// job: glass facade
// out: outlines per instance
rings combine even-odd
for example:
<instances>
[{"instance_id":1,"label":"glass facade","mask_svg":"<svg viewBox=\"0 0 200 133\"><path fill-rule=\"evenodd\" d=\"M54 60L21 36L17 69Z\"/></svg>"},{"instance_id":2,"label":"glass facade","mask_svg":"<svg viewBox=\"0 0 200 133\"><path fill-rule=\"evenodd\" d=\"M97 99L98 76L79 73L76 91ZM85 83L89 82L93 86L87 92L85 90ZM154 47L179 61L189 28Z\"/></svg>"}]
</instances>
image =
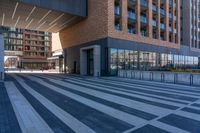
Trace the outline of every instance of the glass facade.
<instances>
[{"instance_id":1,"label":"glass facade","mask_svg":"<svg viewBox=\"0 0 200 133\"><path fill-rule=\"evenodd\" d=\"M117 74L117 71L121 69L130 70L157 70L171 68L180 68L195 69L199 68L200 63L198 62L200 61L198 57L188 56L172 54L160 53L144 51L139 51L129 50L112 48L109 49L110 55L109 59L110 63L110 74L113 75Z\"/></svg>"}]
</instances>

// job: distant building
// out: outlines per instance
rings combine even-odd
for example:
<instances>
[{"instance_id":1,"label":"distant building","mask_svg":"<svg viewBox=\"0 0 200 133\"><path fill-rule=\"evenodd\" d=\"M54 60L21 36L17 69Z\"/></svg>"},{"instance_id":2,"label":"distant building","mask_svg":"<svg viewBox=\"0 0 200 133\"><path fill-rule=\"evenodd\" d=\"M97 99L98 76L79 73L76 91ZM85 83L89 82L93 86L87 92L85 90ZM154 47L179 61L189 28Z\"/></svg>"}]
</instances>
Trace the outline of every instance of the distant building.
<instances>
[{"instance_id":1,"label":"distant building","mask_svg":"<svg viewBox=\"0 0 200 133\"><path fill-rule=\"evenodd\" d=\"M14 28L0 27L4 32L3 34L4 36L4 50L5 48L4 55L5 53L4 66L7 68L16 68L35 69L47 69L48 67L48 63L47 58L52 56L51 55L52 47L52 43L51 38L52 40L52 34L47 32L36 31L23 29Z\"/></svg>"},{"instance_id":2,"label":"distant building","mask_svg":"<svg viewBox=\"0 0 200 133\"><path fill-rule=\"evenodd\" d=\"M48 60L49 64L49 68L53 70L53 71L60 72L64 72L64 52L62 48L60 40L59 33L52 33L52 57L49 57Z\"/></svg>"},{"instance_id":3,"label":"distant building","mask_svg":"<svg viewBox=\"0 0 200 133\"><path fill-rule=\"evenodd\" d=\"M200 1L198 0L181 0L181 33L182 33L181 38L181 44L183 44L185 46L189 46L191 51L196 51L200 52Z\"/></svg>"}]
</instances>

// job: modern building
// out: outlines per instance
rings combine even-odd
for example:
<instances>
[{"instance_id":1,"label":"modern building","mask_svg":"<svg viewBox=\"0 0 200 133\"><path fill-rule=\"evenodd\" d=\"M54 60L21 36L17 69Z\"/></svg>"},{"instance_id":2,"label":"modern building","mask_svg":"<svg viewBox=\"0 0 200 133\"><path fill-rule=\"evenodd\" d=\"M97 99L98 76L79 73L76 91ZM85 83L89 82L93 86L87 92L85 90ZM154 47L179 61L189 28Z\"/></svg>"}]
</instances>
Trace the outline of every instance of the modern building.
<instances>
[{"instance_id":1,"label":"modern building","mask_svg":"<svg viewBox=\"0 0 200 133\"><path fill-rule=\"evenodd\" d=\"M200 52L200 1L198 0L181 0L181 13L182 11L181 20L182 28L181 26L182 34L181 42L184 46L188 46L191 51L195 51Z\"/></svg>"},{"instance_id":2,"label":"modern building","mask_svg":"<svg viewBox=\"0 0 200 133\"><path fill-rule=\"evenodd\" d=\"M131 70L135 69L144 70L153 70L169 68L190 68L194 69L199 67L199 58L200 54L197 52L190 52L181 49L181 37L180 0L99 0L88 0L88 17L80 22L60 31L61 44L65 52L65 65L69 67L70 72L79 73L85 75L112 75L116 74L118 69L124 69Z\"/></svg>"},{"instance_id":3,"label":"modern building","mask_svg":"<svg viewBox=\"0 0 200 133\"><path fill-rule=\"evenodd\" d=\"M190 46L194 44L187 42L185 46L181 37L185 34L184 27L184 19L189 19L183 15L182 16L181 0L73 0L62 0L58 1L54 0L40 0L36 1L18 0L15 2L4 0L0 0L2 9L2 13L0 16L0 25L19 27L32 30L37 29L42 31L59 32L62 46L64 53L64 69L68 68L70 72L77 73L84 75L92 75L96 76L103 75L115 75L119 69L135 70L154 70L170 68L189 68L194 69L199 68L199 53L197 49L193 50Z\"/></svg>"},{"instance_id":4,"label":"modern building","mask_svg":"<svg viewBox=\"0 0 200 133\"><path fill-rule=\"evenodd\" d=\"M47 69L48 67L48 63L47 58L51 56L52 46L52 40L51 33L47 32L45 32L30 30L16 28L0 27L4 33L3 32L4 38L4 50L5 48L4 55L4 63L6 68L16 68L35 69Z\"/></svg>"}]
</instances>

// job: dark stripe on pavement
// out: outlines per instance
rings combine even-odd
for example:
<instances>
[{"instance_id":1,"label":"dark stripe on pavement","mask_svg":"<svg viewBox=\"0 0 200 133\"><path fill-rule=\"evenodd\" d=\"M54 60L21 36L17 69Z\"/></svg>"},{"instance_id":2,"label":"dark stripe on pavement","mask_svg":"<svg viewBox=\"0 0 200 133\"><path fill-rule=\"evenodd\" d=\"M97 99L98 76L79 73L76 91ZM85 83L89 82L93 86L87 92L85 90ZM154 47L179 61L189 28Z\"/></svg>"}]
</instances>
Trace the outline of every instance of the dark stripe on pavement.
<instances>
[{"instance_id":1,"label":"dark stripe on pavement","mask_svg":"<svg viewBox=\"0 0 200 133\"><path fill-rule=\"evenodd\" d=\"M169 85L165 83L161 84L157 84L157 83L152 81L152 83L146 83L149 81L145 82L147 81L143 80L144 81L138 80L140 82L134 81L129 81L122 79L124 80L116 79L112 79L100 78L104 80L108 80L109 82L109 80L114 81L128 83L133 84L144 85L148 87L149 86L156 87L160 87L171 90L178 90L186 92L189 92L200 93L200 91L198 90L183 89L180 89L176 87L172 87L172 84L168 84L171 86L167 86ZM140 83L141 82L143 83Z\"/></svg>"},{"instance_id":2,"label":"dark stripe on pavement","mask_svg":"<svg viewBox=\"0 0 200 133\"><path fill-rule=\"evenodd\" d=\"M140 128L136 130L131 132L132 133L169 133L169 132L161 129L153 126L151 125L147 125L145 126Z\"/></svg>"},{"instance_id":3,"label":"dark stripe on pavement","mask_svg":"<svg viewBox=\"0 0 200 133\"><path fill-rule=\"evenodd\" d=\"M134 127L134 126L122 121L112 117L99 111L89 107L70 98L50 89L43 85L33 81L27 80L26 79L26 83L30 86L36 91L42 95L61 108L75 117L83 123L91 128L97 132L103 132L107 133L112 132L122 132L126 130L127 129Z\"/></svg>"},{"instance_id":4,"label":"dark stripe on pavement","mask_svg":"<svg viewBox=\"0 0 200 133\"><path fill-rule=\"evenodd\" d=\"M200 107L200 104L194 103L195 104L191 104L193 105L191 106Z\"/></svg>"},{"instance_id":5,"label":"dark stripe on pavement","mask_svg":"<svg viewBox=\"0 0 200 133\"><path fill-rule=\"evenodd\" d=\"M194 133L200 133L200 121L195 120L181 116L173 114L171 114L167 116L160 119L158 120L161 122L168 124L172 126L177 127L184 130Z\"/></svg>"},{"instance_id":6,"label":"dark stripe on pavement","mask_svg":"<svg viewBox=\"0 0 200 133\"><path fill-rule=\"evenodd\" d=\"M183 104L187 105L189 103L174 100L163 98L157 97L152 95L148 95L143 93L142 94L134 91L132 88L132 90L128 90L122 89L124 90L120 90L120 91L125 92L132 94L134 94L147 97L155 98L161 100L172 102L177 103ZM93 82L92 80L92 82L88 80L84 80L84 82L82 83L88 82L86 84L94 85L99 87L103 87L100 85L105 85L105 84L94 82L96 81ZM110 85L106 85L106 88L114 90L118 90L118 92L119 90L114 88ZM67 79L74 80L70 78L69 78ZM64 81L66 81L65 79ZM77 82L79 82L78 80Z\"/></svg>"},{"instance_id":7,"label":"dark stripe on pavement","mask_svg":"<svg viewBox=\"0 0 200 133\"><path fill-rule=\"evenodd\" d=\"M21 130L16 116L10 100L5 87L4 84L5 83L0 83L0 133L21 133Z\"/></svg>"},{"instance_id":8,"label":"dark stripe on pavement","mask_svg":"<svg viewBox=\"0 0 200 133\"><path fill-rule=\"evenodd\" d=\"M139 89L134 87L134 85L131 87L129 87L121 85L116 85L112 83L113 84L109 83L103 83L103 84L112 86L117 87L123 88L125 89L132 90L144 93L158 95L166 97L174 98L176 99L185 100L193 102L199 99L196 98L187 96L184 96L176 94L169 94L162 92L158 92L149 90L145 90ZM90 81L93 82L97 82L102 83L102 81Z\"/></svg>"},{"instance_id":9,"label":"dark stripe on pavement","mask_svg":"<svg viewBox=\"0 0 200 133\"><path fill-rule=\"evenodd\" d=\"M195 109L186 107L180 110L184 111L189 112L191 113L200 114L200 110Z\"/></svg>"},{"instance_id":10,"label":"dark stripe on pavement","mask_svg":"<svg viewBox=\"0 0 200 133\"><path fill-rule=\"evenodd\" d=\"M59 119L44 106L34 97L27 91L14 79L13 80L16 86L21 93L28 101L37 112L45 121L54 132L59 133L73 133L75 132Z\"/></svg>"},{"instance_id":11,"label":"dark stripe on pavement","mask_svg":"<svg viewBox=\"0 0 200 133\"><path fill-rule=\"evenodd\" d=\"M169 109L174 110L178 109L179 107L171 105L166 104L153 101L146 100L144 99L131 96L123 95L125 94L120 94L118 93L105 90L103 90L96 88L85 85L79 84L78 82L76 83L68 81L65 81L65 82L80 86L88 88L95 90L101 91L107 93L118 96L130 99L136 101L141 102L152 105L160 107Z\"/></svg>"},{"instance_id":12,"label":"dark stripe on pavement","mask_svg":"<svg viewBox=\"0 0 200 133\"><path fill-rule=\"evenodd\" d=\"M158 116L145 112L144 112L140 110L134 109L118 104L108 101L95 97L91 95L89 95L85 93L71 89L67 87L62 86L56 83L54 83L48 80L44 79L44 81L50 84L58 87L64 90L66 90L74 93L78 95L80 95L87 98L92 100L103 104L111 107L122 111L136 116L147 120L151 120L157 117L158 117Z\"/></svg>"}]
</instances>

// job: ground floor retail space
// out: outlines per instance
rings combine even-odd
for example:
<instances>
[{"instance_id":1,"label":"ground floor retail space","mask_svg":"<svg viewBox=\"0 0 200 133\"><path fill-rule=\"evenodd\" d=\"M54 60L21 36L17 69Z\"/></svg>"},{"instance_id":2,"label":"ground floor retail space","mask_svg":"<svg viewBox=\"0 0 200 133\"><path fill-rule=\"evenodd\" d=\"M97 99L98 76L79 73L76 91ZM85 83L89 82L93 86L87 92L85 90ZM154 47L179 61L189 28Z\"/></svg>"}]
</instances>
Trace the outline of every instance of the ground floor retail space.
<instances>
[{"instance_id":1,"label":"ground floor retail space","mask_svg":"<svg viewBox=\"0 0 200 133\"><path fill-rule=\"evenodd\" d=\"M157 70L174 68L187 69L200 69L200 59L199 57L200 53L191 52L187 52L183 53L178 49L173 49L165 47L154 46L149 44L143 44L122 40L110 38L105 38L107 39L103 39L91 42L74 47L65 49L64 60L65 68L67 68L70 73L75 73L83 75L91 75L95 76L106 75L116 75L119 69L126 70Z\"/></svg>"}]
</instances>

